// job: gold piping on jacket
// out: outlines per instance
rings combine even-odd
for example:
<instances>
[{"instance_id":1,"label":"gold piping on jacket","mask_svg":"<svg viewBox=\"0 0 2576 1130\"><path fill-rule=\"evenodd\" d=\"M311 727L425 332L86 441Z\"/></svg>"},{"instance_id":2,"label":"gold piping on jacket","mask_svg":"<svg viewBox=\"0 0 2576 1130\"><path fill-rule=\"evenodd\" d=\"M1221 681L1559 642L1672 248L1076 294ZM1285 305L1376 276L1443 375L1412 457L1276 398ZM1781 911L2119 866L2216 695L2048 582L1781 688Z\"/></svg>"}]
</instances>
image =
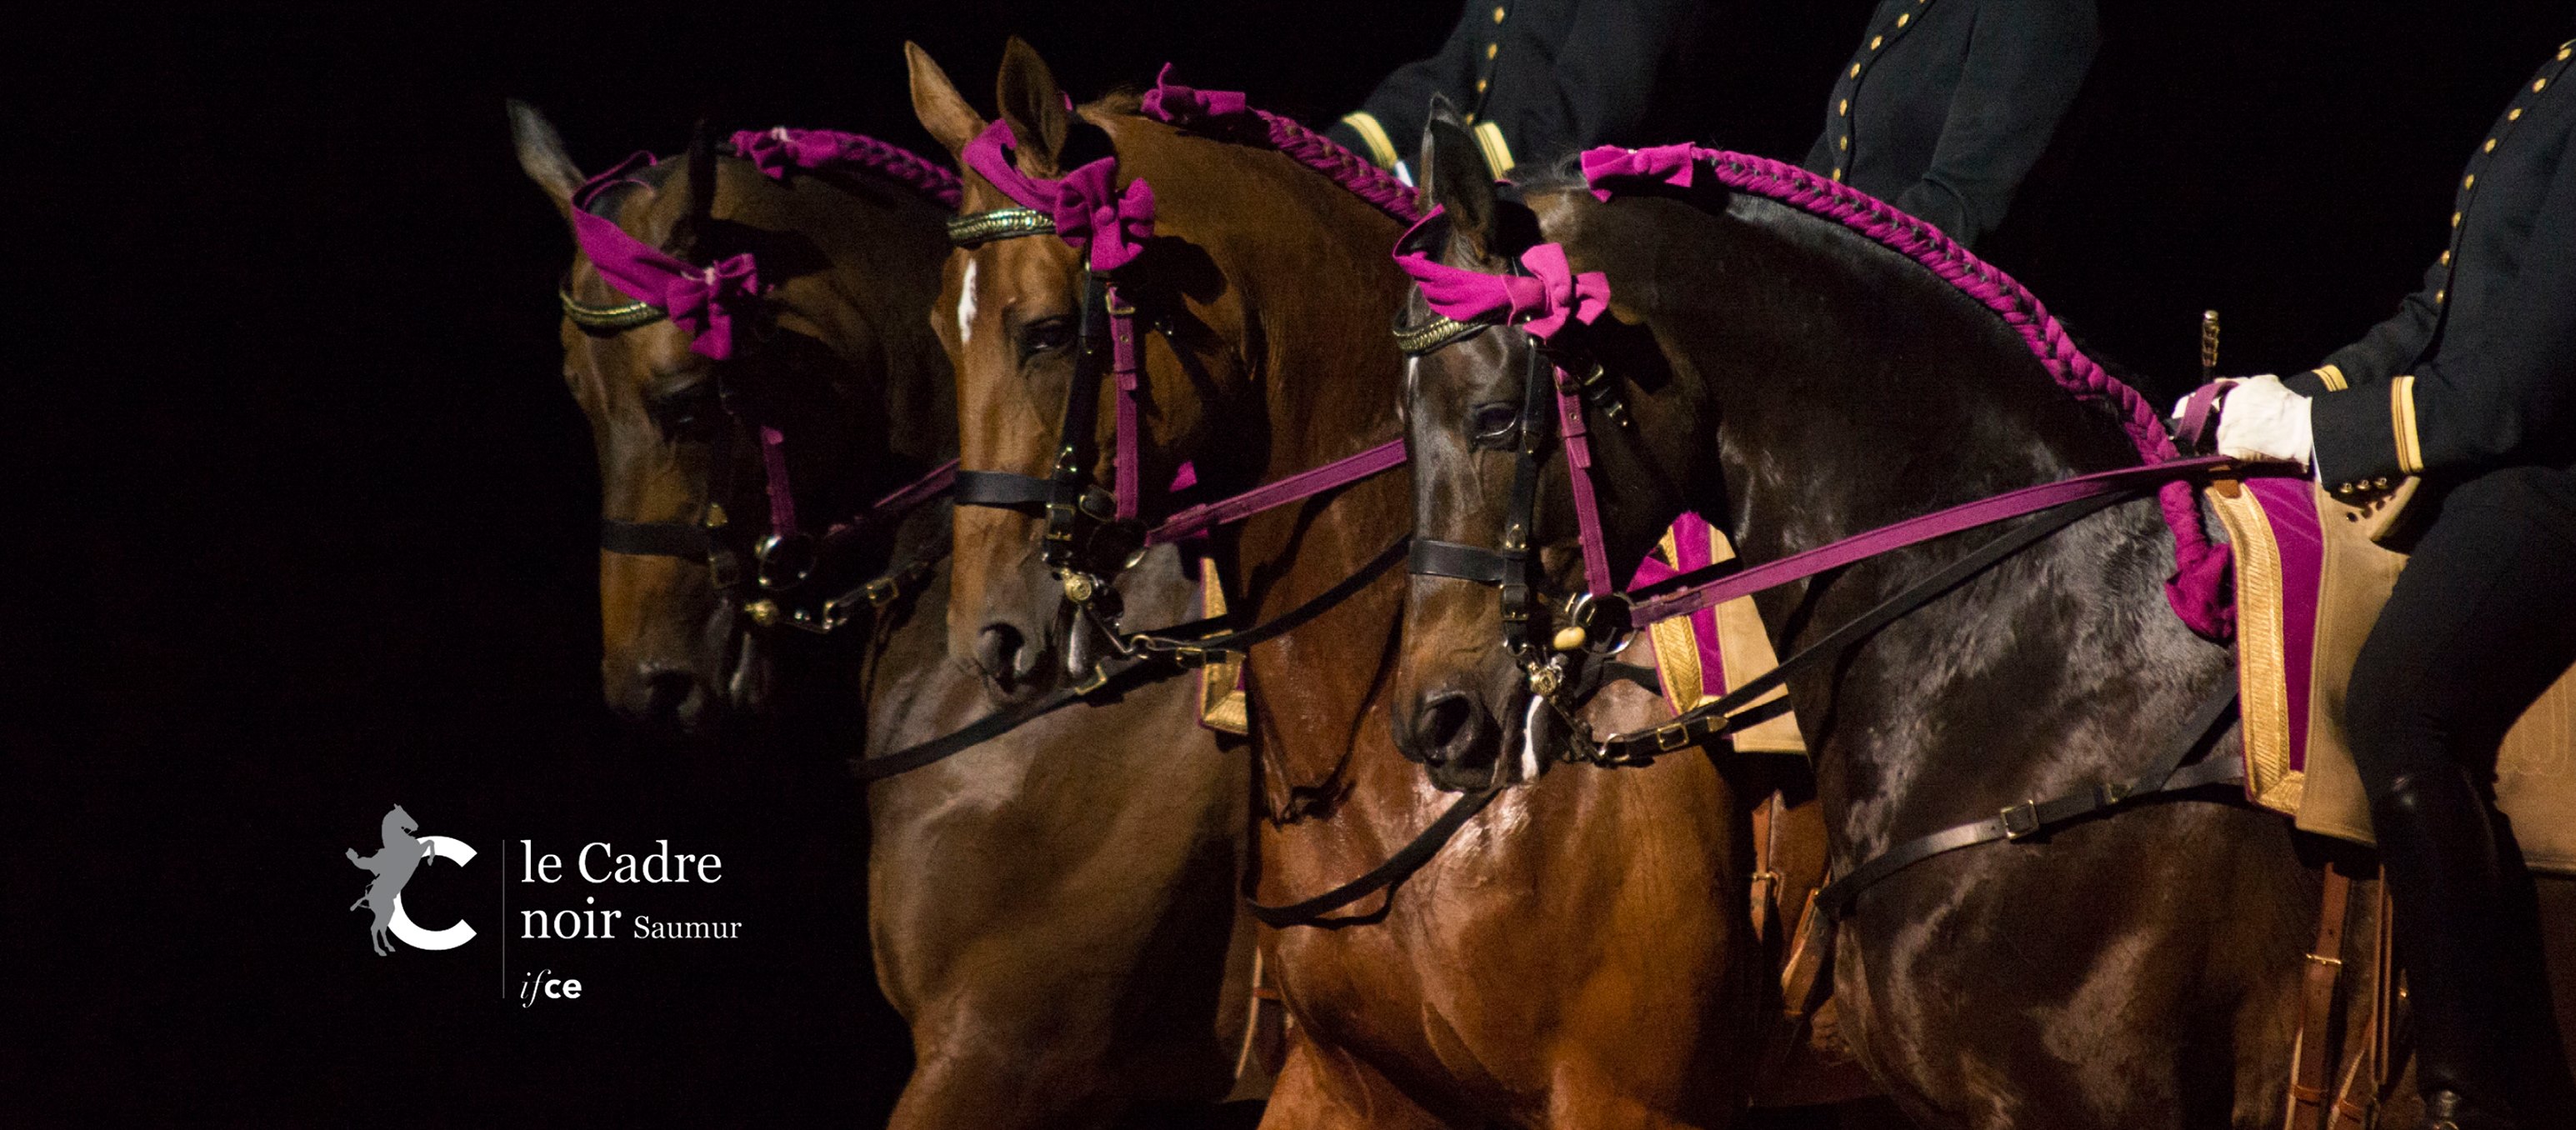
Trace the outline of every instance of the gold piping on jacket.
<instances>
[{"instance_id":1,"label":"gold piping on jacket","mask_svg":"<svg viewBox=\"0 0 2576 1130\"><path fill-rule=\"evenodd\" d=\"M2335 364L2329 363L2318 366L2316 373L2327 389L2331 391L2344 391L2350 386L2342 370Z\"/></svg>"},{"instance_id":2,"label":"gold piping on jacket","mask_svg":"<svg viewBox=\"0 0 2576 1130\"><path fill-rule=\"evenodd\" d=\"M1358 134L1366 147L1369 159L1382 168L1390 168L1399 160L1399 156L1383 125L1371 113L1360 111L1344 115L1341 120Z\"/></svg>"},{"instance_id":3,"label":"gold piping on jacket","mask_svg":"<svg viewBox=\"0 0 2576 1130\"><path fill-rule=\"evenodd\" d=\"M1490 170L1498 180L1507 176L1516 163L1498 125L1488 121L1479 123L1474 128L1473 133L1484 154Z\"/></svg>"},{"instance_id":4,"label":"gold piping on jacket","mask_svg":"<svg viewBox=\"0 0 2576 1130\"><path fill-rule=\"evenodd\" d=\"M2403 474L2417 474L2424 469L2417 415L2413 395L2415 379L2414 375L2400 375L2391 381L2392 423L2398 468Z\"/></svg>"}]
</instances>

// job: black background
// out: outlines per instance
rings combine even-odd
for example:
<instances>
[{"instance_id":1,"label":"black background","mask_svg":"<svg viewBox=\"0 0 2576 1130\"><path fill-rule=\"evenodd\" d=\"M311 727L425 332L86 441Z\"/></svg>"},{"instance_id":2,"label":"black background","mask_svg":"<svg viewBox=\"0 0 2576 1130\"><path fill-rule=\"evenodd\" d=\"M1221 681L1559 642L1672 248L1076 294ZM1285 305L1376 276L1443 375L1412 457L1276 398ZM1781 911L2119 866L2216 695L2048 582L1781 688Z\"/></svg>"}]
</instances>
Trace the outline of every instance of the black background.
<instances>
[{"instance_id":1,"label":"black background","mask_svg":"<svg viewBox=\"0 0 2576 1130\"><path fill-rule=\"evenodd\" d=\"M865 958L859 799L825 754L666 751L625 741L596 703L595 480L584 423L560 384L552 287L571 250L559 218L516 168L500 103L516 95L552 114L579 164L594 170L637 148L678 149L702 112L722 126L833 125L927 149L906 98L899 43L919 39L983 103L1005 33L1029 36L1077 96L1146 81L1169 58L1191 85L1248 90L1257 104L1324 122L1355 103L1387 68L1431 50L1457 13L1448 3L1149 3L366 5L311 12L96 10L25 37L14 98L7 444L19 468L16 688L7 825L0 1103L218 1121L404 1119L464 1110L514 1121L880 1121L907 1064ZM2163 396L2188 384L2197 311L2225 311L2230 372L2304 367L2387 312L2440 246L2452 177L2516 82L2570 31L2566 3L2511 0L2380 5L2110 1L2104 50L2055 199L2006 258L2059 313ZM575 907L588 894L630 912L745 919L759 928L725 950L498 949L519 836L568 855L590 839L723 853L725 883L698 891L510 887L513 906ZM1707 100L1719 142L1795 160L1821 123L1822 97L1870 5L1777 0L1722 9ZM486 853L466 872L427 871L409 900L424 924L475 917L485 936L457 952L372 957L342 848L370 849L391 803ZM540 964L591 977L585 1000L517 1009L507 993Z\"/></svg>"}]
</instances>

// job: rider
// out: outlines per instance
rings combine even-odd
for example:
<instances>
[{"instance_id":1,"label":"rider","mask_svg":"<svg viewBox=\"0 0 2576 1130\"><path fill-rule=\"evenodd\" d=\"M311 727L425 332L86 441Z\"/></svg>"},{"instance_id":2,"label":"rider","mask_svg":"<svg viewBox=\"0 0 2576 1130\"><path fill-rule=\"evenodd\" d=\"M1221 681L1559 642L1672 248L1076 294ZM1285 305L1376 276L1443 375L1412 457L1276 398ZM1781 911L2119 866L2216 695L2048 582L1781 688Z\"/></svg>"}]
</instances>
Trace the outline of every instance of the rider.
<instances>
[{"instance_id":1,"label":"rider","mask_svg":"<svg viewBox=\"0 0 2576 1130\"><path fill-rule=\"evenodd\" d=\"M2018 189L2048 148L2091 68L2100 40L2094 0L1881 0L1852 59L1838 74L1827 105L1826 126L1802 164L1807 170L1851 184L1931 223L1972 250L2001 223Z\"/></svg>"},{"instance_id":2,"label":"rider","mask_svg":"<svg viewBox=\"0 0 2576 1130\"><path fill-rule=\"evenodd\" d=\"M1459 23L1436 55L1403 66L1384 79L1362 105L1326 131L1334 141L1404 175L1403 160L1423 135L1432 94L1443 95L1465 116L1494 176L1501 179L1518 163L1540 167L1568 154L1601 144L1648 144L1696 135L1696 127L1675 117L1698 102L1688 95L1705 12L1698 0L1467 0Z\"/></svg>"},{"instance_id":3,"label":"rider","mask_svg":"<svg viewBox=\"0 0 2576 1130\"><path fill-rule=\"evenodd\" d=\"M2471 154L2456 188L2448 245L2397 313L2314 369L2287 379L2258 375L2226 392L2217 440L2223 455L2304 463L2337 495L2354 500L2386 492L2412 474L2447 488L2357 660L2345 709L2357 766L2369 797L2410 991L2427 1128L2481 1130L2514 1126L2505 1058L2516 989L2503 944L2507 878L2487 789L2503 732L2576 658L2576 424L2564 410L2576 383L2576 104L2570 45L2562 46L2523 85Z\"/></svg>"}]
</instances>

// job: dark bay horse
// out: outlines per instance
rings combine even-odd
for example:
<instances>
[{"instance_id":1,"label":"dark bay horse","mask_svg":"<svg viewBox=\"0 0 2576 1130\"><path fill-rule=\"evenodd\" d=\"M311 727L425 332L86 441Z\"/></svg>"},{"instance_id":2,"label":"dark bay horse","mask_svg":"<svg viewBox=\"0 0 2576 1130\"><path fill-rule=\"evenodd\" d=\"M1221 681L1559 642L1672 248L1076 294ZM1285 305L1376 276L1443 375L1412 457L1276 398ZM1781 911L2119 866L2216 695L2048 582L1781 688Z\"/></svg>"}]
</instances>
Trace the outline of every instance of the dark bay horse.
<instances>
[{"instance_id":1,"label":"dark bay horse","mask_svg":"<svg viewBox=\"0 0 2576 1130\"><path fill-rule=\"evenodd\" d=\"M1497 197L1456 118L1441 119L1425 143L1426 190L1447 216L1436 262L1498 276L1536 240L1562 245L1574 271L1606 274L1609 314L1571 336L1612 372L1633 424L1592 426L1593 470L1612 572L1633 566L1677 509L1712 515L1752 564L2001 491L2136 461L2113 414L2066 394L2005 320L1907 255L1809 210L1721 183L1704 160L1695 184L1624 185L1606 202L1565 174L1522 184L1519 204ZM2267 1127L2282 1120L2305 952L2316 935L2321 861L2338 850L2247 804L2187 801L2136 805L2019 844L1996 843L1933 857L1861 891L1840 929L1834 981L1844 1024L1873 1075L1926 1127ZM1838 874L1909 838L2142 769L2204 697L2233 676L2228 651L2185 628L2162 591L2177 553L2155 506L2141 501L2094 514L1904 617L1789 686L1813 761ZM1494 547L1508 515L1530 337L1490 328L1420 359L1408 403L1421 536ZM1518 741L1521 671L1504 651L1493 589L1423 576L1407 600L1405 652L1391 707L1406 742L1457 761L1492 761ZM1819 638L1984 540L1967 534L1868 559L1756 598L1780 655ZM1560 593L1578 589L1570 477L1551 460L1533 535ZM2566 969L2567 884L2547 880L2538 892L2556 967ZM2412 1086L2398 1085L2382 1125L2411 1125ZM2559 1055L2547 1018L2534 1017L2533 1055ZM2556 1091L2529 1110L2573 1110L2555 1062ZM1806 199L1841 198L1842 190L1807 179ZM2238 757L2232 732L2208 756ZM2558 1015L2573 1017L2559 976Z\"/></svg>"},{"instance_id":2,"label":"dark bay horse","mask_svg":"<svg viewBox=\"0 0 2576 1130\"><path fill-rule=\"evenodd\" d=\"M1674 759L1635 775L1556 773L1496 798L1441 855L1386 898L1369 897L1332 927L1296 926L1266 934L1297 1029L1265 1126L1722 1126L1741 1115L1756 1057L1767 967L1753 952L1744 907L1750 852L1738 787L1704 760ZM1120 194L1150 183L1153 232L1117 284L1154 330L1142 343L1140 464L1148 500L1185 460L1219 497L1328 463L1394 438L1402 365L1385 332L1405 290L1384 256L1401 225L1348 188L1361 162L1327 173L1276 148L1189 131L1140 114L1136 98L1112 98L1072 110L1038 54L1015 39L1006 50L996 98L1023 177L1056 178L1094 156L1115 155ZM1313 895L1379 864L1449 803L1390 745L1385 697L1402 586L1383 577L1293 632L1251 649L1253 735L1260 759L1253 895L1272 904ZM963 467L976 472L1046 476L1072 385L1087 263L1055 236L984 241L951 257L935 320L956 367ZM1014 510L959 508L951 646L976 649L997 687L1034 695L1084 647L1040 554L1042 517ZM1231 598L1254 620L1269 620L1357 574L1412 528L1404 476L1395 472L1268 513L1214 540ZM924 53L912 51L914 104L928 131L959 154L991 127ZM961 212L988 219L1016 201L970 168ZM1100 450L1113 447L1104 385ZM1167 625L1128 608L1126 628Z\"/></svg>"},{"instance_id":3,"label":"dark bay horse","mask_svg":"<svg viewBox=\"0 0 2576 1130\"><path fill-rule=\"evenodd\" d=\"M1235 922L1232 898L1249 770L1198 728L1195 688L1177 684L1138 691L1114 707L1063 710L974 750L870 787L869 917L879 984L911 1027L916 1065L892 1121L897 1126L1102 1126L1138 1101L1208 1102L1228 1093L1245 1022L1251 931ZM950 373L927 322L945 254L944 206L907 181L864 170L794 171L778 177L702 143L688 156L644 168L589 206L641 241L696 264L750 251L766 293L733 317L734 355L714 361L667 317L601 315L632 303L579 254L566 280L565 377L593 424L607 517L617 522L762 528L777 474L762 461L753 433L764 424L779 432L793 504L809 515L848 515L952 457L955 448ZM827 637L757 623L751 540L717 532L684 552L603 552L602 595L608 701L637 720L705 730L722 716L837 709L863 721L870 756L940 736L992 710L973 669L947 656L945 565L879 612ZM521 165L569 218L584 180L543 117L512 106ZM943 560L950 522L944 504L914 508L861 551L862 576L903 561ZM1167 554L1139 570L1186 595ZM1185 607L1139 602L1157 615L1185 616Z\"/></svg>"}]
</instances>

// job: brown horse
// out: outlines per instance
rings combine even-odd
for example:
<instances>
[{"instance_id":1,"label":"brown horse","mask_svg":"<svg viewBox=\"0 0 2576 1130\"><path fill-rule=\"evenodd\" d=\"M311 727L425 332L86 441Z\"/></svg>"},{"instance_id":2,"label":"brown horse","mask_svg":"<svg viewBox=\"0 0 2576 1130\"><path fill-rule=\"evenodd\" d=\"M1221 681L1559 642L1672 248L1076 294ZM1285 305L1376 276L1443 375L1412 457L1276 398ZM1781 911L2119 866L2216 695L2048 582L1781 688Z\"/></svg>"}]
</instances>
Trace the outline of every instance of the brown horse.
<instances>
[{"instance_id":1,"label":"brown horse","mask_svg":"<svg viewBox=\"0 0 2576 1130\"><path fill-rule=\"evenodd\" d=\"M868 902L879 984L911 1027L916 1067L894 1114L896 1126L1101 1126L1138 1101L1208 1102L1227 1094L1244 1025L1250 930L1235 924L1232 901L1249 769L1199 730L1195 687L1177 683L1137 691L1115 706L1064 710L948 760L871 787ZM946 460L954 450L949 371L926 322L946 248L943 206L894 181L854 171L772 177L702 144L688 157L654 166L593 206L628 233L693 263L752 250L764 284L757 326L738 316L739 353L713 362L666 318L623 327L565 323L565 376L592 423L609 519L694 525L721 511L731 526L760 525L765 475L746 430L770 422L782 433L796 502L810 513L847 514ZM872 756L944 734L992 710L973 671L946 655L944 567L916 592L829 639L752 622L749 588L719 585L713 570L747 567L720 538L711 557L605 551L601 564L607 698L629 716L702 731L720 714L861 708ZM582 178L541 116L513 105L520 163L568 217ZM943 505L917 509L863 556L868 569L941 555L950 525ZM626 303L578 256L565 283L568 300L592 312ZM1167 554L1140 570L1165 591L1188 594ZM1184 609L1139 599L1158 616Z\"/></svg>"},{"instance_id":2,"label":"brown horse","mask_svg":"<svg viewBox=\"0 0 2576 1130\"><path fill-rule=\"evenodd\" d=\"M2135 460L2113 418L2061 391L2013 327L1912 259L1811 210L1724 185L1703 160L1695 187L1654 184L1601 201L1577 178L1523 183L1520 204L1497 198L1456 118L1442 116L1426 142L1426 187L1448 217L1434 257L1448 266L1501 275L1533 241L1561 243L1576 271L1606 273L1611 314L1552 346L1606 362L1634 424L1591 431L1612 570L1635 563L1678 507L1718 516L1748 561L1758 564L1946 505ZM1835 987L1843 1018L1872 1074L1926 1127L2274 1127L2283 1117L2302 977L2319 907L2318 864L2339 850L2243 803L2140 804L2018 843L1995 843L1930 858L1861 891L1839 933ZM2166 606L2174 549L2154 506L2136 502L2088 517L1877 632L1832 662L1791 680L1791 698L1814 756L1836 872L1845 873L1895 844L2020 802L2139 772L2231 670L2228 652L2193 635ZM1521 329L1491 329L1421 359L1408 401L1423 536L1493 547L1511 510L1512 446L1532 345ZM1489 590L1426 576L1413 589L1395 711L1408 742L1456 763L1492 762L1518 742L1520 670L1502 648L1498 605ZM1823 636L1975 546L1955 537L1864 561L1758 598L1781 655ZM1564 547L1573 534L1569 476L1552 460L1536 525L1560 592L1579 586ZM2536 993L2526 1046L2552 1089L2521 1110L2571 1110L2550 1010ZM2568 884L2545 881L2539 892L2557 969L2568 970ZM2383 1125L2406 1125L2413 1087L2399 1084ZM1833 187L1803 182L1810 199L1841 199ZM2561 975L2557 1016L2576 1017ZM2231 736L2208 756L2238 756Z\"/></svg>"},{"instance_id":3,"label":"brown horse","mask_svg":"<svg viewBox=\"0 0 2576 1130\"><path fill-rule=\"evenodd\" d=\"M1744 913L1749 853L1737 786L1704 760L1676 759L1638 774L1552 773L1498 797L1427 868L1328 927L1291 927L1267 935L1298 1032L1265 1126L1719 1126L1740 1114L1755 1064L1767 968L1755 955ZM1395 437L1402 365L1385 332L1405 289L1385 257L1399 224L1327 176L1274 149L1192 133L1140 115L1133 97L1071 109L1037 53L1013 39L997 82L1000 113L1016 138L1019 174L1057 178L1078 154L1115 153L1119 182L1151 182L1154 234L1117 283L1155 330L1143 347L1141 468L1148 499L1185 460L1218 496L1325 464ZM1293 632L1252 649L1252 725L1261 760L1254 895L1273 903L1320 892L1386 859L1448 804L1389 744L1384 699L1402 587L1384 578ZM994 239L951 256L935 321L956 365L964 469L1031 476L1048 473L1072 376L1087 266L1066 243L1052 237ZM975 649L998 687L1035 694L1085 647L1039 554L1040 517L1012 510L959 508L952 646ZM1215 552L1237 607L1265 621L1330 589L1405 537L1412 524L1403 476L1392 473L1271 512L1218 539ZM930 132L957 153L989 127L933 61L912 48L914 106ZM962 212L1011 208L1013 199L970 171ZM1164 623L1127 609L1130 627Z\"/></svg>"}]
</instances>

